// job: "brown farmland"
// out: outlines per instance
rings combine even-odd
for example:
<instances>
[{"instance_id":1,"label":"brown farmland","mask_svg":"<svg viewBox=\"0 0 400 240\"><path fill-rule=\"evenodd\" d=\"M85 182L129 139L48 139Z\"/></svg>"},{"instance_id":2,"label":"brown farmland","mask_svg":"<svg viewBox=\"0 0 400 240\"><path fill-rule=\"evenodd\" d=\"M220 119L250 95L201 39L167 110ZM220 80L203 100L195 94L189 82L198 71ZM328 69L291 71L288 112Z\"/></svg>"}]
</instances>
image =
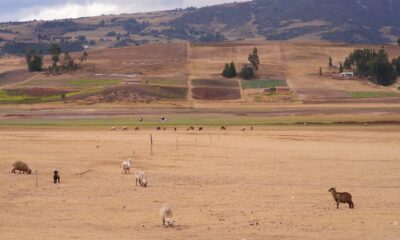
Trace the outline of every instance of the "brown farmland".
<instances>
[{"instance_id":1,"label":"brown farmland","mask_svg":"<svg viewBox=\"0 0 400 240\"><path fill-rule=\"evenodd\" d=\"M400 169L400 134L397 127L300 127L258 128L251 132L240 132L238 127L222 132L208 128L203 133L189 133L182 131L153 132L154 148L150 155L149 131L129 132L116 131L56 129L50 130L0 130L0 180L3 184L0 194L0 206L2 210L0 221L0 239L7 239L67 239L284 239L400 239L400 231L395 222L399 220L400 212L399 199L400 193L398 173ZM134 169L141 168L147 173L149 181L148 188L135 187L134 174L123 175L120 166L123 160L131 156L135 150ZM158 212L164 202L170 203L175 209L176 228L167 229L162 228ZM328 189L334 185L340 191L352 192L355 209L350 209L343 203L338 211ZM26 161L34 172L38 171L39 186L35 189L35 175L11 174L11 163L18 160ZM61 184L53 184L52 173L56 169L61 173Z\"/></svg>"}]
</instances>

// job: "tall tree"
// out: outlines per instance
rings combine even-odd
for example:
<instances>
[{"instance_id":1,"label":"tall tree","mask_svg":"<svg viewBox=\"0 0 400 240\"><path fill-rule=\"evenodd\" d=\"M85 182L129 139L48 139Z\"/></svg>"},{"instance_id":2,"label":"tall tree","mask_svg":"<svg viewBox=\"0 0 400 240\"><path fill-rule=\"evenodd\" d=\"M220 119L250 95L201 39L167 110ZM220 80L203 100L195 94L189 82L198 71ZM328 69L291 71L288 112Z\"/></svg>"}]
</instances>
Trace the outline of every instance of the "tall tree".
<instances>
[{"instance_id":1,"label":"tall tree","mask_svg":"<svg viewBox=\"0 0 400 240\"><path fill-rule=\"evenodd\" d=\"M400 76L400 56L396 58L395 57L392 61L392 64L395 69L398 76Z\"/></svg>"},{"instance_id":2,"label":"tall tree","mask_svg":"<svg viewBox=\"0 0 400 240\"><path fill-rule=\"evenodd\" d=\"M255 47L254 46L252 53L249 54L248 59L248 60L251 64L255 70L258 70L258 65L259 67L260 61L258 55L258 49Z\"/></svg>"},{"instance_id":3,"label":"tall tree","mask_svg":"<svg viewBox=\"0 0 400 240\"><path fill-rule=\"evenodd\" d=\"M342 63L340 61L339 71L341 74L344 70L344 67Z\"/></svg>"},{"instance_id":4,"label":"tall tree","mask_svg":"<svg viewBox=\"0 0 400 240\"><path fill-rule=\"evenodd\" d=\"M380 85L386 86L391 85L396 81L397 75L395 70L392 64L389 62L387 52L383 49L381 49L371 60L369 63L369 70L370 74L375 82Z\"/></svg>"},{"instance_id":5,"label":"tall tree","mask_svg":"<svg viewBox=\"0 0 400 240\"><path fill-rule=\"evenodd\" d=\"M50 46L49 51L52 56L53 66L56 66L59 61L59 57L61 53L61 49L59 45L55 43L54 43Z\"/></svg>"},{"instance_id":6,"label":"tall tree","mask_svg":"<svg viewBox=\"0 0 400 240\"><path fill-rule=\"evenodd\" d=\"M26 57L27 67L28 65L28 70L31 72L38 71L42 71L43 62L43 58L41 55L34 53L36 52L32 49L28 50L25 57Z\"/></svg>"}]
</instances>

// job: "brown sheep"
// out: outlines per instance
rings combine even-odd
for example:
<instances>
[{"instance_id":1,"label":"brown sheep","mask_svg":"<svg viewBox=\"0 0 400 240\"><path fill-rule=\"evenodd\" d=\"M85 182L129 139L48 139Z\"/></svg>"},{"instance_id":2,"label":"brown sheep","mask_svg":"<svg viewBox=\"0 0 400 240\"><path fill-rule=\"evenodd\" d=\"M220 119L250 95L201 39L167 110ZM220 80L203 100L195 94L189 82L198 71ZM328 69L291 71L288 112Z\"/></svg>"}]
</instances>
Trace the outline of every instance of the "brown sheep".
<instances>
[{"instance_id":1,"label":"brown sheep","mask_svg":"<svg viewBox=\"0 0 400 240\"><path fill-rule=\"evenodd\" d=\"M161 130L161 127L157 127L156 129L157 131Z\"/></svg>"},{"instance_id":2,"label":"brown sheep","mask_svg":"<svg viewBox=\"0 0 400 240\"><path fill-rule=\"evenodd\" d=\"M25 163L21 161L17 161L12 164L12 166L13 168L11 172L14 173L16 173L16 169L17 171L18 169L20 174L22 170L23 173L31 174L32 171L31 170L26 163Z\"/></svg>"},{"instance_id":3,"label":"brown sheep","mask_svg":"<svg viewBox=\"0 0 400 240\"><path fill-rule=\"evenodd\" d=\"M133 130L138 131L141 129L139 127L134 127L136 128Z\"/></svg>"},{"instance_id":4,"label":"brown sheep","mask_svg":"<svg viewBox=\"0 0 400 240\"><path fill-rule=\"evenodd\" d=\"M122 129L122 131L128 131L128 127L124 126Z\"/></svg>"},{"instance_id":5,"label":"brown sheep","mask_svg":"<svg viewBox=\"0 0 400 240\"><path fill-rule=\"evenodd\" d=\"M203 129L203 127L199 127L199 131L202 131Z\"/></svg>"},{"instance_id":6,"label":"brown sheep","mask_svg":"<svg viewBox=\"0 0 400 240\"><path fill-rule=\"evenodd\" d=\"M191 127L190 125L189 130L195 130L195 129L192 125Z\"/></svg>"},{"instance_id":7,"label":"brown sheep","mask_svg":"<svg viewBox=\"0 0 400 240\"><path fill-rule=\"evenodd\" d=\"M350 193L344 192L337 192L335 187L331 187L329 190L329 192L331 192L334 199L337 205L337 209L339 209L339 203L347 203L349 204L349 208L353 209L354 208L354 204L352 200L352 196Z\"/></svg>"},{"instance_id":8,"label":"brown sheep","mask_svg":"<svg viewBox=\"0 0 400 240\"><path fill-rule=\"evenodd\" d=\"M221 129L222 130L226 130L226 127L225 126L221 126L220 130Z\"/></svg>"},{"instance_id":9,"label":"brown sheep","mask_svg":"<svg viewBox=\"0 0 400 240\"><path fill-rule=\"evenodd\" d=\"M58 183L56 182L60 183L60 176L58 171L56 170L54 171L53 172L53 179L54 183Z\"/></svg>"}]
</instances>

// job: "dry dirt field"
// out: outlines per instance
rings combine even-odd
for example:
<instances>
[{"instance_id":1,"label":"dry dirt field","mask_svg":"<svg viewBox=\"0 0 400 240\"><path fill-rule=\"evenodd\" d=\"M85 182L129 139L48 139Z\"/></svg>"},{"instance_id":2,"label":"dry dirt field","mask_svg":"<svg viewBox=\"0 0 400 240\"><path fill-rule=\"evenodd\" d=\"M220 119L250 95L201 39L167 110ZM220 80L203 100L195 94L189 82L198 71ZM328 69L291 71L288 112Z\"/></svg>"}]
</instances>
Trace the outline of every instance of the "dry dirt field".
<instances>
[{"instance_id":1,"label":"dry dirt field","mask_svg":"<svg viewBox=\"0 0 400 240\"><path fill-rule=\"evenodd\" d=\"M0 193L0 239L133 239L303 239L380 239L391 240L400 239L400 226L392 223L400 221L400 160L400 132L398 126L354 127L329 127L294 126L288 127L264 127L251 132L240 132L238 127L222 132L215 129L207 129L203 132L169 131L164 132L132 131L127 132L90 129L16 129L1 128L0 133L0 181L2 185ZM123 160L133 156L134 151L134 170L141 168L148 174L149 188L135 187L134 174L122 175L120 165ZM352 192L355 209L349 209L343 203L338 211L328 189L334 185L340 191ZM176 228L167 229L162 228L158 212L164 202L170 203L175 209ZM11 162L21 159L29 163L33 170L38 171L39 187L35 189L35 175L10 174ZM55 168L61 172L61 184L52 184L52 172ZM149 136L151 132L154 139L153 156L150 152ZM80 176L76 174L92 170Z\"/></svg>"}]
</instances>

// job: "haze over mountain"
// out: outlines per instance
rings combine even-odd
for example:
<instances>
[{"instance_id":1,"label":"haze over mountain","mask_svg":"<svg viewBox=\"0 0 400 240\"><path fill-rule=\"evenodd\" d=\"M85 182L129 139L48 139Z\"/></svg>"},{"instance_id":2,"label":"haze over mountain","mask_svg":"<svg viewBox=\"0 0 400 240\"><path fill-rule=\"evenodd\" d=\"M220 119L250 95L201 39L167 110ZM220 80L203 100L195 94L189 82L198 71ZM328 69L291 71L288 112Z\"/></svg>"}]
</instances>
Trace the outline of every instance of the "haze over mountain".
<instances>
[{"instance_id":1,"label":"haze over mountain","mask_svg":"<svg viewBox=\"0 0 400 240\"><path fill-rule=\"evenodd\" d=\"M323 40L328 41L350 43L372 43L377 44L394 42L400 34L400 1L394 0L256 0L248 2L230 3L200 8L190 8L156 12L116 15L106 15L68 20L13 22L0 24L0 45L3 53L22 53L28 47L33 47L39 50L45 50L50 42L60 41L64 49L69 51L82 50L84 45L90 45L94 47L117 47L160 42L181 41L181 40L203 42L252 39L283 40L318 41Z\"/></svg>"}]
</instances>

